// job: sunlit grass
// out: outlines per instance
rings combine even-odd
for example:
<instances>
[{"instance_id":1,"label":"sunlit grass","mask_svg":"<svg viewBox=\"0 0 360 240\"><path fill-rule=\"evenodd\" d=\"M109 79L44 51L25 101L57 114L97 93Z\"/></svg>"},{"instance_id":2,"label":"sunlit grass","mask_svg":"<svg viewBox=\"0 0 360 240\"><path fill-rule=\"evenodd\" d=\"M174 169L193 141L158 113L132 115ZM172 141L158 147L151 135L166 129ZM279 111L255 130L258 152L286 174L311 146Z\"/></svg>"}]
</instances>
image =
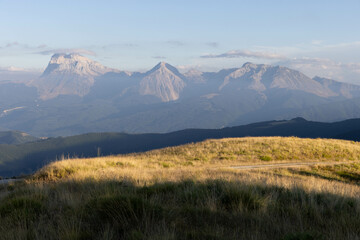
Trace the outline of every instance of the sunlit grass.
<instances>
[{"instance_id":1,"label":"sunlit grass","mask_svg":"<svg viewBox=\"0 0 360 240\"><path fill-rule=\"evenodd\" d=\"M258 138L250 137L248 138L239 138L215 140L208 140L203 142L155 150L143 153L85 159L74 159L64 160L52 163L40 170L35 176L37 178L52 180L66 179L79 180L90 178L99 180L110 179L114 179L131 178L137 181L149 181L153 178L162 178L172 180L176 180L176 178L183 175L187 177L193 173L196 175L204 175L204 172L223 172L224 168L234 165L239 165L262 164L269 162L273 163L296 162L305 162L354 161L360 159L360 144L356 142L328 139L310 139L271 137Z\"/></svg>"},{"instance_id":2,"label":"sunlit grass","mask_svg":"<svg viewBox=\"0 0 360 240\"><path fill-rule=\"evenodd\" d=\"M0 190L0 235L6 239L358 239L360 235L360 166L360 143L338 140L285 138L275 137L273 138L245 138L214 140L134 154L86 159L72 159L59 161L47 165L26 181L2 186ZM312 166L284 169L240 170L228 168L232 165L266 164L277 162L338 162L329 166Z\"/></svg>"}]
</instances>

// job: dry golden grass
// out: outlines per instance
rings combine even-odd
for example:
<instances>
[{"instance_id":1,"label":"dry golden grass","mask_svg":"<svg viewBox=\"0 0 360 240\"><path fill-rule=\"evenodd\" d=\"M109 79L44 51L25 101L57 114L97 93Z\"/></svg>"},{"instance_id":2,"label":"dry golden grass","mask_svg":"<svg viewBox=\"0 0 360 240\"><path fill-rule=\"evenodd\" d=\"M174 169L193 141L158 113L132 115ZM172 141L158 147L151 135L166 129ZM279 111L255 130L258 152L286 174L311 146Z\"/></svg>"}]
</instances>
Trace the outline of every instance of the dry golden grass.
<instances>
[{"instance_id":1,"label":"dry golden grass","mask_svg":"<svg viewBox=\"0 0 360 240\"><path fill-rule=\"evenodd\" d=\"M84 159L71 159L54 162L48 165L35 174L35 178L50 180L73 180L77 181L86 179L103 180L114 180L129 179L139 182L176 181L186 178L212 179L225 177L233 172L227 168L234 165L254 165L270 163L303 162L356 161L360 159L360 143L348 141L329 139L304 139L292 137L285 138L281 137L250 137L246 138L235 138L215 140L207 140L203 142L155 150L143 153Z\"/></svg>"},{"instance_id":2,"label":"dry golden grass","mask_svg":"<svg viewBox=\"0 0 360 240\"><path fill-rule=\"evenodd\" d=\"M85 159L70 159L51 163L40 170L31 178L24 182L14 183L0 190L0 235L8 239L284 239L288 240L303 239L360 239L360 144L355 142L326 139L308 139L272 137L258 138L246 138L210 140L199 143L167 148L143 153ZM236 170L228 167L232 165L242 165L293 162L338 162L331 166L307 166L299 168L278 169Z\"/></svg>"}]
</instances>

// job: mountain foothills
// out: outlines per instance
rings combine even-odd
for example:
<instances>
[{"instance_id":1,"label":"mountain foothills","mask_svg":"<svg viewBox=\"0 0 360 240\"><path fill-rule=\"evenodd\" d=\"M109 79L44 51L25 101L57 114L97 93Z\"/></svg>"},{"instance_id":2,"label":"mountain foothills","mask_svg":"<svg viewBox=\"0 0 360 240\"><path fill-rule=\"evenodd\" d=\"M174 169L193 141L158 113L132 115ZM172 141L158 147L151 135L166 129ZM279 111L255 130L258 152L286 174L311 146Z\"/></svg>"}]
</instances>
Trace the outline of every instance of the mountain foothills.
<instances>
[{"instance_id":1,"label":"mountain foothills","mask_svg":"<svg viewBox=\"0 0 360 240\"><path fill-rule=\"evenodd\" d=\"M46 69L41 76L28 81L0 81L0 130L15 129L36 136L62 136L93 132L107 132L122 131L130 133L167 132L188 128L218 128L276 119L289 119L300 116L309 120L329 122L360 117L360 86L335 81L318 77L310 78L299 72L285 67L246 63L241 68L227 69L216 72L201 72L194 69L182 74L174 67L162 61L146 73L121 71L105 67L94 61L78 54L55 54L51 59Z\"/></svg>"},{"instance_id":2,"label":"mountain foothills","mask_svg":"<svg viewBox=\"0 0 360 240\"><path fill-rule=\"evenodd\" d=\"M33 142L38 140L40 139L25 133L17 131L5 131L1 132L0 130L0 144L20 144L29 142Z\"/></svg>"}]
</instances>

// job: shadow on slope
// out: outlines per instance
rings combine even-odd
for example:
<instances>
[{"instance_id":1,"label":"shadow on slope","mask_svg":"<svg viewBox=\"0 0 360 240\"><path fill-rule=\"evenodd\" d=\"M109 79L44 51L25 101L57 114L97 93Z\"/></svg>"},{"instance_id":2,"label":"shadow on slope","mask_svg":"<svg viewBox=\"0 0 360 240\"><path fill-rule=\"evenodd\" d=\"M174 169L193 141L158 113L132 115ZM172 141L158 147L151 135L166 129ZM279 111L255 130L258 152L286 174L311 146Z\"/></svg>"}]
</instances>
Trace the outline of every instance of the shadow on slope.
<instances>
[{"instance_id":1,"label":"shadow on slope","mask_svg":"<svg viewBox=\"0 0 360 240\"><path fill-rule=\"evenodd\" d=\"M7 239L27 238L62 239L97 239L105 236L109 239L248 239L354 239L360 235L360 211L358 199L326 193L309 192L299 187L287 189L283 187L216 180L197 182L189 180L178 182L167 182L141 187L125 181L121 182L110 181L98 182L91 181L79 182L48 183L40 187L25 185L0 203L0 234ZM81 195L81 200L77 197Z\"/></svg>"},{"instance_id":2,"label":"shadow on slope","mask_svg":"<svg viewBox=\"0 0 360 240\"><path fill-rule=\"evenodd\" d=\"M8 145L0 144L0 165L1 163L0 176L7 177L22 174L28 174L41 167L45 164L63 156L68 157L93 157L99 155L106 155L139 152L160 148L179 145L193 142L197 142L212 138L215 139L233 137L258 136L294 136L308 138L337 138L338 135L342 139L355 140L358 136L349 133L359 131L360 119L355 119L334 123L329 123L311 122L301 118L297 118L289 121L271 121L258 123L236 127L231 127L220 129L190 129L164 134L136 134L114 133L92 133L68 137L64 137L52 138L45 140L18 145Z\"/></svg>"}]
</instances>

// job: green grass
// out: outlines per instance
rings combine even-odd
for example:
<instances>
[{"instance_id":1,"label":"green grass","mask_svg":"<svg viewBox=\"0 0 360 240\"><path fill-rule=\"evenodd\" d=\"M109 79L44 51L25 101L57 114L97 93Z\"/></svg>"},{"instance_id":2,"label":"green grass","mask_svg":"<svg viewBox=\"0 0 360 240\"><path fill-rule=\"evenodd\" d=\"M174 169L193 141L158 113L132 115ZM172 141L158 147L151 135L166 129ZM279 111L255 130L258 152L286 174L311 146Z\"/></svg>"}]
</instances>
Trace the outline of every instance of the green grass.
<instances>
[{"instance_id":1,"label":"green grass","mask_svg":"<svg viewBox=\"0 0 360 240\"><path fill-rule=\"evenodd\" d=\"M263 161L271 161L272 159L272 157L266 155L264 156L259 156L259 159Z\"/></svg>"},{"instance_id":2,"label":"green grass","mask_svg":"<svg viewBox=\"0 0 360 240\"><path fill-rule=\"evenodd\" d=\"M330 166L320 166L312 167L304 169L295 169L289 170L292 172L296 174L308 176L313 176L333 181L345 182L360 185L360 163L353 163L349 164L341 164Z\"/></svg>"}]
</instances>

